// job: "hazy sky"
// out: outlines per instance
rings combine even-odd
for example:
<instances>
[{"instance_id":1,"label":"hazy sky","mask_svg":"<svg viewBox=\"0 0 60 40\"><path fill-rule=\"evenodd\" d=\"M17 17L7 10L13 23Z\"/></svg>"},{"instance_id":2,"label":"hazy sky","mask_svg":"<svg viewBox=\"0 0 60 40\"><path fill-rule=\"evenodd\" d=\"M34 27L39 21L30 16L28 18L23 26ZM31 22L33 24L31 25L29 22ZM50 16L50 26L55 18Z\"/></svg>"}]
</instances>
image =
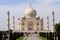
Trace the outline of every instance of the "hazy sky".
<instances>
[{"instance_id":1,"label":"hazy sky","mask_svg":"<svg viewBox=\"0 0 60 40\"><path fill-rule=\"evenodd\" d=\"M7 20L7 11L10 11L10 24L11 26L9 27L12 27L12 17L15 16L15 22L16 26L15 24L17 30L18 24L18 17L20 17L24 15L24 12L29 6L31 2L33 8L37 11L37 15L41 17L43 17L44 21L44 26L46 29L46 18L48 15L49 19L49 24L50 22L49 26L50 24L50 30L51 28L51 20L52 16L51 18L51 12L54 11L55 13L55 23L56 23L60 22L60 0L0 0L0 30L6 30L7 26L6 27L7 23L6 24Z\"/></svg>"}]
</instances>

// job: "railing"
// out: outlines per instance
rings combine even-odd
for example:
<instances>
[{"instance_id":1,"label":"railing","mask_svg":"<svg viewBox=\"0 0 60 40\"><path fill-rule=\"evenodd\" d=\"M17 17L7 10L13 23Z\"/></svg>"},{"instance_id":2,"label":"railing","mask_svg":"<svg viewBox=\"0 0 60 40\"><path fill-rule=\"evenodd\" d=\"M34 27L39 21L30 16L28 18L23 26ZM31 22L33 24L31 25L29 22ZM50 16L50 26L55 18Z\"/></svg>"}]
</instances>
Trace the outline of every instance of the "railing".
<instances>
[{"instance_id":1,"label":"railing","mask_svg":"<svg viewBox=\"0 0 60 40\"><path fill-rule=\"evenodd\" d=\"M35 30L37 31L32 30L28 30L26 31L22 30L20 31L16 30L13 32L24 32L22 33L29 32L38 32L36 33L43 32L50 32L52 31L42 30Z\"/></svg>"}]
</instances>

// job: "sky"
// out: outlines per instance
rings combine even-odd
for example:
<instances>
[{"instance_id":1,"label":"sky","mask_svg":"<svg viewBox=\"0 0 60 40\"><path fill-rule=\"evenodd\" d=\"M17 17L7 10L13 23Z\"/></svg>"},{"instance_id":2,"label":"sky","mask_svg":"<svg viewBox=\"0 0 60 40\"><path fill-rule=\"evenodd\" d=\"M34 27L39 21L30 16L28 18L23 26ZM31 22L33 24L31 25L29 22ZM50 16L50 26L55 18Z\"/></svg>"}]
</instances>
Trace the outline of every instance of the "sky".
<instances>
[{"instance_id":1,"label":"sky","mask_svg":"<svg viewBox=\"0 0 60 40\"><path fill-rule=\"evenodd\" d=\"M51 30L51 22L52 18L51 14L52 16L52 11L56 12L55 13L55 24L60 22L60 0L0 0L0 30L6 30L7 28L7 11L10 11L10 28L12 28L12 17L15 16L15 25L16 23L15 28L17 31L18 23L18 18L24 15L25 10L29 7L29 6L31 2L32 7L37 11L37 15L41 17L39 18L43 18L44 20L44 28L46 28L46 18L48 15L49 19L49 25Z\"/></svg>"}]
</instances>

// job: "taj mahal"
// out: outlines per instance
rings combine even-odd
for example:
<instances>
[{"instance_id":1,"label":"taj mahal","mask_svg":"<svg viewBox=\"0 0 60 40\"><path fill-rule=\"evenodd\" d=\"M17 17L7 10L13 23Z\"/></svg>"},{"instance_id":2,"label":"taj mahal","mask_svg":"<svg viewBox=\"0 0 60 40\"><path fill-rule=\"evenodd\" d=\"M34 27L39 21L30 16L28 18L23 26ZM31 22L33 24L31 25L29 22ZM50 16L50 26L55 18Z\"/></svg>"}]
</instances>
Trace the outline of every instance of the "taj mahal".
<instances>
[{"instance_id":1,"label":"taj mahal","mask_svg":"<svg viewBox=\"0 0 60 40\"><path fill-rule=\"evenodd\" d=\"M30 5L25 11L24 15L23 16L18 18L18 32L47 32L45 31L49 32L50 31L50 32L54 32L54 12L50 13L52 14L52 23L51 21L52 25L52 29L50 30L49 29L49 17L46 18L46 28L47 26L46 30L43 29L44 24L43 23L44 21L42 17L41 19L38 15L37 17L37 12L31 5L30 3ZM7 17L8 21L7 20L8 24L7 28L9 29L9 11L8 13L8 19ZM14 25L15 27L14 23L15 25L14 16L13 18L13 31L14 29Z\"/></svg>"}]
</instances>

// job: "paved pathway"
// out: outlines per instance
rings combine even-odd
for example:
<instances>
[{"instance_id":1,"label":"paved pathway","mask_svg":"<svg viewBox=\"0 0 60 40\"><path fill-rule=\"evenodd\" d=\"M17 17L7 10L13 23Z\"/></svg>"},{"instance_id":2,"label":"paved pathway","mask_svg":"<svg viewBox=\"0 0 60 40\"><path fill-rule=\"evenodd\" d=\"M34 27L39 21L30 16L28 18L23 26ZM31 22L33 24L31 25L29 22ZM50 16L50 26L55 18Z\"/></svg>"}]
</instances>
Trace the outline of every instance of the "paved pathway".
<instances>
[{"instance_id":1,"label":"paved pathway","mask_svg":"<svg viewBox=\"0 0 60 40\"><path fill-rule=\"evenodd\" d=\"M25 40L42 40L40 39L38 34L29 34L29 36L27 36Z\"/></svg>"}]
</instances>

